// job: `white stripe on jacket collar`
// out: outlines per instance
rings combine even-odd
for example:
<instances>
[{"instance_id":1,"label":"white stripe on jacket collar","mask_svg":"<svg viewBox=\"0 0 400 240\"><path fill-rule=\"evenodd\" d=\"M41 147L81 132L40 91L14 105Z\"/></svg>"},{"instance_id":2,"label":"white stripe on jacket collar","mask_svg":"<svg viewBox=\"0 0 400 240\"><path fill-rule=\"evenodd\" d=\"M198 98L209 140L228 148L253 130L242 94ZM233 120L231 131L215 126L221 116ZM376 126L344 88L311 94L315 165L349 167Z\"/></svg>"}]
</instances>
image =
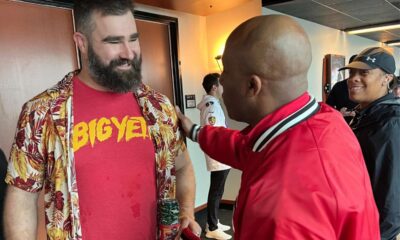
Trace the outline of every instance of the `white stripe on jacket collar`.
<instances>
[{"instance_id":1,"label":"white stripe on jacket collar","mask_svg":"<svg viewBox=\"0 0 400 240\"><path fill-rule=\"evenodd\" d=\"M268 143L281 134L290 128L305 120L315 114L319 110L319 106L314 97L311 96L307 104L298 110L269 128L258 137L253 147L252 152L260 152L266 147Z\"/></svg>"}]
</instances>

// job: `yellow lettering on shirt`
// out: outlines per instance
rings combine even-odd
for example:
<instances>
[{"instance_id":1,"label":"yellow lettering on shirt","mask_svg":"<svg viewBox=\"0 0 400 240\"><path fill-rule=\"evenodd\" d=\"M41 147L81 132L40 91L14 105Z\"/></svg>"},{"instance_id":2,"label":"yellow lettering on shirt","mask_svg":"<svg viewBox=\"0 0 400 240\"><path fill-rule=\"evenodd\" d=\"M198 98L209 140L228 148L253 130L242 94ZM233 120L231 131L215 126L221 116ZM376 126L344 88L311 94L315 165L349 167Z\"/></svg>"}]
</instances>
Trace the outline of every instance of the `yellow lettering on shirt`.
<instances>
[{"instance_id":1,"label":"yellow lettering on shirt","mask_svg":"<svg viewBox=\"0 0 400 240\"><path fill-rule=\"evenodd\" d=\"M127 120L126 139L127 142L133 138L140 137L142 137L144 140L146 136L146 124L143 118L141 117L130 117L128 121Z\"/></svg>"},{"instance_id":2,"label":"yellow lettering on shirt","mask_svg":"<svg viewBox=\"0 0 400 240\"><path fill-rule=\"evenodd\" d=\"M106 140L111 137L112 133L112 127L110 126L111 122L109 119L105 118L102 118L98 121L97 126L97 130L96 128L97 139L101 142L105 141Z\"/></svg>"},{"instance_id":3,"label":"yellow lettering on shirt","mask_svg":"<svg viewBox=\"0 0 400 240\"><path fill-rule=\"evenodd\" d=\"M128 142L135 138L140 138L144 139L149 136L148 134L146 122L143 117L134 117L124 116L121 121L115 117L107 118L103 117L99 119L94 119L87 122L80 122L74 125L73 138L73 147L75 152L81 148L85 146L90 144L91 147L94 147L96 143L103 142L109 140L119 142L123 139ZM117 133L119 134L114 134L115 140L113 136L113 132Z\"/></svg>"},{"instance_id":4,"label":"yellow lettering on shirt","mask_svg":"<svg viewBox=\"0 0 400 240\"><path fill-rule=\"evenodd\" d=\"M89 137L92 148L94 146L96 138L96 129L97 119L94 119L89 122Z\"/></svg>"},{"instance_id":5,"label":"yellow lettering on shirt","mask_svg":"<svg viewBox=\"0 0 400 240\"><path fill-rule=\"evenodd\" d=\"M80 122L74 126L73 137L73 143L74 151L76 151L80 149L82 147L87 144L88 140L88 135L87 133L88 129L88 125L84 122Z\"/></svg>"},{"instance_id":6,"label":"yellow lettering on shirt","mask_svg":"<svg viewBox=\"0 0 400 240\"><path fill-rule=\"evenodd\" d=\"M126 116L122 119L121 123L119 122L117 118L113 117L112 116L111 120L116 127L117 127L118 131L118 138L117 142L121 142L120 141L123 137L125 132L127 119L128 119L128 116Z\"/></svg>"}]
</instances>

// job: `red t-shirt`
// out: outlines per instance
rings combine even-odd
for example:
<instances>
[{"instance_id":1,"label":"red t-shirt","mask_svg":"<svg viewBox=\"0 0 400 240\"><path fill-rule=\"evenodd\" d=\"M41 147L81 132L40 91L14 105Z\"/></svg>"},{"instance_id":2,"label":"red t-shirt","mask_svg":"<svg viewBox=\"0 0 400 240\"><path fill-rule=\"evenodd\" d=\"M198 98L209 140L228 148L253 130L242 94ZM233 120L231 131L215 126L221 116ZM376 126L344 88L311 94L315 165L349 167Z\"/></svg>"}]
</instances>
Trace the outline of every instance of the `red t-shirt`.
<instances>
[{"instance_id":1,"label":"red t-shirt","mask_svg":"<svg viewBox=\"0 0 400 240\"><path fill-rule=\"evenodd\" d=\"M147 126L136 100L132 93L121 94L94 90L83 83L76 76L73 80L73 110L74 122L73 141L76 173L79 197L80 215L83 239L87 240L116 239L120 240L127 239L147 239L152 240L156 238L156 197L155 158L154 149Z\"/></svg>"}]
</instances>

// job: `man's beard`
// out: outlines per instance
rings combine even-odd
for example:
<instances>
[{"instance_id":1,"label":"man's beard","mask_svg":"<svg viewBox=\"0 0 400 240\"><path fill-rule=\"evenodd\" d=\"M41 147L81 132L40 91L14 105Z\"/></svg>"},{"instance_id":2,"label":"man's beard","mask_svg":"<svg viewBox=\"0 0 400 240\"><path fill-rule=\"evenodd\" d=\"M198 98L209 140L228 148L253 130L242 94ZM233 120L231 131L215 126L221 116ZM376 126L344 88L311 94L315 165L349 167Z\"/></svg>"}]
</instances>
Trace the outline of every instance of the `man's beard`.
<instances>
[{"instance_id":1,"label":"man's beard","mask_svg":"<svg viewBox=\"0 0 400 240\"><path fill-rule=\"evenodd\" d=\"M141 70L141 64L142 60L141 56L135 56L133 60L123 59L112 59L108 65L103 64L100 59L91 46L88 46L89 71L93 78L97 83L113 92L118 93L124 93L129 92L135 90L139 86L142 81ZM119 66L123 65L127 64L131 66L130 70L120 71L116 69Z\"/></svg>"}]
</instances>

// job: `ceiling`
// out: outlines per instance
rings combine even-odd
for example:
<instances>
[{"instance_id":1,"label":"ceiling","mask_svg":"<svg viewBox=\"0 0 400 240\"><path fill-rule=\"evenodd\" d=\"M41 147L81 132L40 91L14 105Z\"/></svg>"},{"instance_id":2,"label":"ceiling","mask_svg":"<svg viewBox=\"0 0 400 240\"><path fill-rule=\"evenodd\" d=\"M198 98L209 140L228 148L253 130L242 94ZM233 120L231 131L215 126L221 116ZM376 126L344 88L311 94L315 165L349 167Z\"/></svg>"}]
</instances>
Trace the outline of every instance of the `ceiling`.
<instances>
[{"instance_id":1,"label":"ceiling","mask_svg":"<svg viewBox=\"0 0 400 240\"><path fill-rule=\"evenodd\" d=\"M387 23L400 23L400 0L263 0L263 6L267 8L329 27L340 30L346 30L359 27L379 25ZM358 35L370 39L382 42L395 41L400 41L400 29L389 30L369 33L357 34Z\"/></svg>"},{"instance_id":2,"label":"ceiling","mask_svg":"<svg viewBox=\"0 0 400 240\"><path fill-rule=\"evenodd\" d=\"M241 5L252 0L132 0L135 4L137 3L168 9L180 11L202 16L205 16L224 11ZM74 0L11 0L14 1L19 1L35 3L61 7L72 8L73 6Z\"/></svg>"},{"instance_id":3,"label":"ceiling","mask_svg":"<svg viewBox=\"0 0 400 240\"><path fill-rule=\"evenodd\" d=\"M359 27L378 25L388 23L400 23L400 0L260 0L263 7L329 27L340 30L346 30ZM241 5L252 0L134 0L134 2L148 5L185 12L197 15L205 16L224 11ZM396 29L369 33L357 34L360 36L381 42L396 41L400 41L400 29ZM51 5L55 5L71 7L73 0L24 0L29 2L46 3Z\"/></svg>"},{"instance_id":4,"label":"ceiling","mask_svg":"<svg viewBox=\"0 0 400 240\"><path fill-rule=\"evenodd\" d=\"M135 3L140 3L153 6L180 11L202 16L205 16L224 11L241 5L252 0L135 0Z\"/></svg>"},{"instance_id":5,"label":"ceiling","mask_svg":"<svg viewBox=\"0 0 400 240\"><path fill-rule=\"evenodd\" d=\"M376 25L395 22L400 24L400 0L261 0L262 6L279 12L303 19L339 30L346 30L365 26ZM252 0L165 0L161 1L157 0L136 0L136 2L159 7L205 16L233 8ZM380 42L400 41L400 29L395 29L370 33L358 34L360 36Z\"/></svg>"}]
</instances>

